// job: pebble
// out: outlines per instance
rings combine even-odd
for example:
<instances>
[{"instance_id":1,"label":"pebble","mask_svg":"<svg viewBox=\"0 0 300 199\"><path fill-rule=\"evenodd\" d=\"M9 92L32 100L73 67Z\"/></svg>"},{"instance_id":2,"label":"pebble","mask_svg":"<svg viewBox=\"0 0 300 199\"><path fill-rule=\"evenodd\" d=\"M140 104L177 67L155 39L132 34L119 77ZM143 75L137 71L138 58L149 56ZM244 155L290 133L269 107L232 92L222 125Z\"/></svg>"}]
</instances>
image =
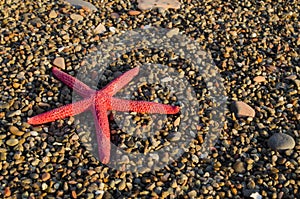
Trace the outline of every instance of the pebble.
<instances>
[{"instance_id":1,"label":"pebble","mask_svg":"<svg viewBox=\"0 0 300 199\"><path fill-rule=\"evenodd\" d=\"M74 22L75 23L76 23L83 20L84 18L84 17L78 14L74 14L74 13L70 15L70 17Z\"/></svg>"},{"instance_id":2,"label":"pebble","mask_svg":"<svg viewBox=\"0 0 300 199\"><path fill-rule=\"evenodd\" d=\"M51 177L52 176L48 173L43 173L42 176L42 181L46 181L50 179Z\"/></svg>"},{"instance_id":3,"label":"pebble","mask_svg":"<svg viewBox=\"0 0 300 199\"><path fill-rule=\"evenodd\" d=\"M51 10L49 14L49 18L52 18L53 19L57 17L58 16L56 12L57 11Z\"/></svg>"},{"instance_id":4,"label":"pebble","mask_svg":"<svg viewBox=\"0 0 300 199\"><path fill-rule=\"evenodd\" d=\"M258 83L263 82L267 81L265 80L267 79L263 76L256 76L256 78L255 76L253 80Z\"/></svg>"},{"instance_id":5,"label":"pebble","mask_svg":"<svg viewBox=\"0 0 300 199\"><path fill-rule=\"evenodd\" d=\"M7 139L6 144L9 146L16 146L19 142L19 140L15 138L12 138L8 140Z\"/></svg>"},{"instance_id":6,"label":"pebble","mask_svg":"<svg viewBox=\"0 0 300 199\"><path fill-rule=\"evenodd\" d=\"M128 13L129 15L134 16L138 15L142 12L135 10L130 10Z\"/></svg>"},{"instance_id":7,"label":"pebble","mask_svg":"<svg viewBox=\"0 0 300 199\"><path fill-rule=\"evenodd\" d=\"M137 0L138 4L138 8L142 10L147 10L155 8L160 8L165 9L165 10L170 8L173 9L179 9L181 4L176 0Z\"/></svg>"},{"instance_id":8,"label":"pebble","mask_svg":"<svg viewBox=\"0 0 300 199\"><path fill-rule=\"evenodd\" d=\"M235 172L240 173L245 173L245 171L246 171L244 162L238 161L234 163L236 164L233 165L233 170L234 168Z\"/></svg>"},{"instance_id":9,"label":"pebble","mask_svg":"<svg viewBox=\"0 0 300 199\"><path fill-rule=\"evenodd\" d=\"M231 110L236 113L237 117L255 117L255 110L247 104L241 101L236 101L231 104Z\"/></svg>"},{"instance_id":10,"label":"pebble","mask_svg":"<svg viewBox=\"0 0 300 199\"><path fill-rule=\"evenodd\" d=\"M175 28L173 29L168 32L167 32L166 36L170 38L173 37L173 36L178 34L179 33L179 29L177 28Z\"/></svg>"},{"instance_id":11,"label":"pebble","mask_svg":"<svg viewBox=\"0 0 300 199\"><path fill-rule=\"evenodd\" d=\"M293 149L295 146L295 142L294 138L289 135L282 133L275 133L269 138L268 143L269 147L273 149L274 150L280 150Z\"/></svg>"},{"instance_id":12,"label":"pebble","mask_svg":"<svg viewBox=\"0 0 300 199\"><path fill-rule=\"evenodd\" d=\"M105 26L101 23L100 22L94 30L94 34L100 34L105 32L106 30Z\"/></svg>"},{"instance_id":13,"label":"pebble","mask_svg":"<svg viewBox=\"0 0 300 199\"><path fill-rule=\"evenodd\" d=\"M53 64L54 65L61 69L65 70L65 59L62 57L58 57L54 59Z\"/></svg>"},{"instance_id":14,"label":"pebble","mask_svg":"<svg viewBox=\"0 0 300 199\"><path fill-rule=\"evenodd\" d=\"M91 3L86 1L80 0L64 0L64 1L69 3L73 6L77 8L81 8L83 7L87 8L92 11L96 11L98 10L96 6L95 6Z\"/></svg>"},{"instance_id":15,"label":"pebble","mask_svg":"<svg viewBox=\"0 0 300 199\"><path fill-rule=\"evenodd\" d=\"M13 134L18 136L22 136L24 133L24 132L19 130L18 128L14 126L10 126L9 129L9 131Z\"/></svg>"}]
</instances>

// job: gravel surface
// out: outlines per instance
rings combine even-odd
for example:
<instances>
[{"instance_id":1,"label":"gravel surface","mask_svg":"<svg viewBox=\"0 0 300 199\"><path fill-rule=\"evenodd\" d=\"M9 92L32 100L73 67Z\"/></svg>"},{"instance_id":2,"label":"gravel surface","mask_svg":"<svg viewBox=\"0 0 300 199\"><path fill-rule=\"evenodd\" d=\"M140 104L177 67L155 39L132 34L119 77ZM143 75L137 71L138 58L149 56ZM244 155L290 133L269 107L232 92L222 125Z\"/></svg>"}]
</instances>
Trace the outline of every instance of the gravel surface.
<instances>
[{"instance_id":1,"label":"gravel surface","mask_svg":"<svg viewBox=\"0 0 300 199\"><path fill-rule=\"evenodd\" d=\"M8 0L0 2L0 187L0 198L186 198L300 198L300 98L300 56L299 13L300 5L298 1L256 1L252 0L224 2L219 0L208 1L182 0L172 8L168 1L161 3L147 2L144 6L163 6L156 8L141 10L137 1L122 0L110 1L89 0L81 6L82 0L67 0L75 6L63 1L45 0L30 1ZM141 76L137 78L138 88L129 87L130 99L155 101L166 104L181 105L182 115L170 115L159 119L146 114L112 114L110 121L112 143L130 153L148 154L165 147L170 149L171 153L154 154L143 160L149 169L123 171L131 163L128 156L116 157L111 161L122 164L124 168L116 169L101 163L93 153L93 146L89 145L95 131L92 116L88 111L79 117L91 122L85 123L80 119L73 117L38 126L32 126L25 122L30 117L69 103L77 99L69 88L56 79L51 72L52 63L74 77L79 71L84 72L81 80L100 89L121 74L138 65L143 65L149 63L168 66L168 72L176 71L178 75L173 87L168 84L164 87L149 81L161 76ZM168 49L137 49L125 52L101 71L97 67L98 62L87 63L86 56L96 51L100 43L124 32L138 28L149 29L149 27L165 28L171 30L165 35L173 44L192 51L189 45L173 38L181 33L200 45L209 54L219 71L207 66L206 75L201 73L191 60L185 59L183 51L177 56ZM212 108L221 105L211 99L212 95L208 88L218 88L217 82L207 82L205 77L218 73L222 76L227 98L226 110L222 117L222 131L213 146L206 144L210 125L221 125L213 121L215 113ZM153 124L159 129L151 134L147 129L147 124ZM182 131L193 137L187 145L182 145L187 138ZM178 88L185 88L182 93L172 91ZM174 154L181 155L169 164ZM161 82L169 82L168 76L162 78ZM186 79L190 87L178 80ZM170 148L172 143L178 143L177 148ZM196 102L192 107L184 102ZM209 151L205 156L202 152L203 148ZM107 49L115 48L106 43ZM191 132L185 132L190 126ZM184 124L192 124L180 128ZM119 125L121 120L123 128Z\"/></svg>"}]
</instances>

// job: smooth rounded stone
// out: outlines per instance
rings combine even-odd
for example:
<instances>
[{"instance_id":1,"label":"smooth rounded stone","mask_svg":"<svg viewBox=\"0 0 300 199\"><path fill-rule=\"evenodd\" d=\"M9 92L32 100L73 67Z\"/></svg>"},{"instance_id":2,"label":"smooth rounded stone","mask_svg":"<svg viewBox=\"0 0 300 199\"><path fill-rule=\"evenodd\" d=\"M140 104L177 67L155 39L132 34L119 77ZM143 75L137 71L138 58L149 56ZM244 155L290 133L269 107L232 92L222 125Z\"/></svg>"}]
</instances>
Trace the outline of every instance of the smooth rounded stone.
<instances>
[{"instance_id":1,"label":"smooth rounded stone","mask_svg":"<svg viewBox=\"0 0 300 199\"><path fill-rule=\"evenodd\" d=\"M50 179L51 175L48 173L43 173L42 176L42 181L46 181Z\"/></svg>"},{"instance_id":2,"label":"smooth rounded stone","mask_svg":"<svg viewBox=\"0 0 300 199\"><path fill-rule=\"evenodd\" d=\"M234 113L238 116L236 117L254 117L255 115L255 110L247 104L241 101L236 101L231 104L231 111L236 112Z\"/></svg>"},{"instance_id":3,"label":"smooth rounded stone","mask_svg":"<svg viewBox=\"0 0 300 199\"><path fill-rule=\"evenodd\" d=\"M51 10L49 14L49 18L56 18L58 16L55 10Z\"/></svg>"},{"instance_id":4,"label":"smooth rounded stone","mask_svg":"<svg viewBox=\"0 0 300 199\"><path fill-rule=\"evenodd\" d=\"M146 10L155 8L170 9L168 8L176 9L180 8L181 3L176 0L166 0L162 1L154 0L138 0L138 8L142 10Z\"/></svg>"},{"instance_id":5,"label":"smooth rounded stone","mask_svg":"<svg viewBox=\"0 0 300 199\"><path fill-rule=\"evenodd\" d=\"M54 65L64 70L65 68L65 59L62 57L58 57L54 59L53 64Z\"/></svg>"},{"instance_id":6,"label":"smooth rounded stone","mask_svg":"<svg viewBox=\"0 0 300 199\"><path fill-rule=\"evenodd\" d=\"M128 13L129 15L134 16L138 15L142 12L135 10L130 10Z\"/></svg>"},{"instance_id":7,"label":"smooth rounded stone","mask_svg":"<svg viewBox=\"0 0 300 199\"><path fill-rule=\"evenodd\" d=\"M12 138L8 140L7 139L6 144L9 146L16 146L19 142L19 140L15 138Z\"/></svg>"},{"instance_id":8,"label":"smooth rounded stone","mask_svg":"<svg viewBox=\"0 0 300 199\"><path fill-rule=\"evenodd\" d=\"M38 132L36 131L30 131L31 136L38 136Z\"/></svg>"},{"instance_id":9,"label":"smooth rounded stone","mask_svg":"<svg viewBox=\"0 0 300 199\"><path fill-rule=\"evenodd\" d=\"M289 135L282 133L276 133L270 137L268 141L268 146L274 150L280 150L293 149L295 146L295 142L294 138Z\"/></svg>"},{"instance_id":10,"label":"smooth rounded stone","mask_svg":"<svg viewBox=\"0 0 300 199\"><path fill-rule=\"evenodd\" d=\"M258 76L254 77L253 81L257 82L258 83L266 81L266 78L263 76Z\"/></svg>"},{"instance_id":11,"label":"smooth rounded stone","mask_svg":"<svg viewBox=\"0 0 300 199\"><path fill-rule=\"evenodd\" d=\"M238 161L233 165L233 170L234 168L235 172L240 173L244 173L246 171L244 162Z\"/></svg>"},{"instance_id":12,"label":"smooth rounded stone","mask_svg":"<svg viewBox=\"0 0 300 199\"><path fill-rule=\"evenodd\" d=\"M64 0L64 1L69 3L73 6L77 8L87 8L92 11L96 11L98 10L97 7L96 7L92 4L89 2L81 0Z\"/></svg>"},{"instance_id":13,"label":"smooth rounded stone","mask_svg":"<svg viewBox=\"0 0 300 199\"><path fill-rule=\"evenodd\" d=\"M14 135L21 136L25 133L24 132L19 130L18 128L14 126L10 126L9 129L9 131Z\"/></svg>"}]
</instances>

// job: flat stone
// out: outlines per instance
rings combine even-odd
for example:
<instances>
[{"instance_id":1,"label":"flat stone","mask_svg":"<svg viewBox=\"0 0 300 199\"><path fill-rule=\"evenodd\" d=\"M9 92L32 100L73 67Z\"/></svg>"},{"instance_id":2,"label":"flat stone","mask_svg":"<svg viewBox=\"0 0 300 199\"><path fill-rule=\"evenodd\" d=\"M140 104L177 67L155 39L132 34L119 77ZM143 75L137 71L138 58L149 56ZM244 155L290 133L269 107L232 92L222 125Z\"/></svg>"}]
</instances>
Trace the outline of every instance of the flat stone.
<instances>
[{"instance_id":1,"label":"flat stone","mask_svg":"<svg viewBox=\"0 0 300 199\"><path fill-rule=\"evenodd\" d=\"M138 8L141 10L147 10L155 8L160 8L165 9L165 10L170 8L173 9L179 9L181 4L176 0L138 0Z\"/></svg>"},{"instance_id":2,"label":"flat stone","mask_svg":"<svg viewBox=\"0 0 300 199\"><path fill-rule=\"evenodd\" d=\"M65 68L65 61L63 57L58 57L54 59L53 64L54 65L64 70Z\"/></svg>"},{"instance_id":3,"label":"flat stone","mask_svg":"<svg viewBox=\"0 0 300 199\"><path fill-rule=\"evenodd\" d=\"M128 13L129 15L134 16L138 15L142 12L135 10L130 10Z\"/></svg>"},{"instance_id":4,"label":"flat stone","mask_svg":"<svg viewBox=\"0 0 300 199\"><path fill-rule=\"evenodd\" d=\"M282 133L276 133L270 137L268 141L268 146L274 150L280 150L293 149L295 146L295 142L294 138L289 135Z\"/></svg>"},{"instance_id":5,"label":"flat stone","mask_svg":"<svg viewBox=\"0 0 300 199\"><path fill-rule=\"evenodd\" d=\"M105 32L106 30L105 26L101 23L100 22L94 30L94 34L100 34Z\"/></svg>"},{"instance_id":6,"label":"flat stone","mask_svg":"<svg viewBox=\"0 0 300 199\"><path fill-rule=\"evenodd\" d=\"M51 10L49 14L49 18L53 18L52 19L57 17L58 16L56 12L57 11Z\"/></svg>"},{"instance_id":7,"label":"flat stone","mask_svg":"<svg viewBox=\"0 0 300 199\"><path fill-rule=\"evenodd\" d=\"M236 101L231 104L231 111L236 112L234 113L238 116L236 117L254 117L255 115L255 110L247 104L241 101Z\"/></svg>"},{"instance_id":8,"label":"flat stone","mask_svg":"<svg viewBox=\"0 0 300 199\"><path fill-rule=\"evenodd\" d=\"M98 10L97 7L96 7L92 4L88 2L81 0L65 0L65 2L67 2L71 4L73 6L77 8L87 8L92 11L96 11Z\"/></svg>"},{"instance_id":9,"label":"flat stone","mask_svg":"<svg viewBox=\"0 0 300 199\"><path fill-rule=\"evenodd\" d=\"M254 77L253 81L257 82L258 83L266 81L265 77L261 76L258 76Z\"/></svg>"},{"instance_id":10,"label":"flat stone","mask_svg":"<svg viewBox=\"0 0 300 199\"><path fill-rule=\"evenodd\" d=\"M6 144L9 146L16 146L19 142L19 140L14 138L12 138L8 140L7 139Z\"/></svg>"}]
</instances>

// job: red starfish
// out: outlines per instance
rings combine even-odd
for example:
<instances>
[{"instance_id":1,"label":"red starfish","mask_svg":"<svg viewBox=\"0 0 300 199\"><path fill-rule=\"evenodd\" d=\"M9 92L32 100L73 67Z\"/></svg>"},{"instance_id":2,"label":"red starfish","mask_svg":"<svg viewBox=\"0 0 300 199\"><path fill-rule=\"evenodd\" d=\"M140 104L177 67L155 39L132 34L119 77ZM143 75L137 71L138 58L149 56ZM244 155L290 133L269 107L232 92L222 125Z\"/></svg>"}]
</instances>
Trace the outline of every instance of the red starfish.
<instances>
[{"instance_id":1,"label":"red starfish","mask_svg":"<svg viewBox=\"0 0 300 199\"><path fill-rule=\"evenodd\" d=\"M55 76L84 98L83 100L57 108L28 119L28 123L34 125L41 124L54 121L54 120L61 119L81 113L90 108L94 116L98 146L98 151L101 162L105 164L109 162L110 156L110 137L109 124L107 114L107 110L126 111L130 111L144 113L174 114L176 114L181 109L177 106L166 105L153 102L141 101L136 101L114 98L116 97L111 97L120 90L127 84L139 73L139 67L134 68L118 77L105 87L102 89L97 91L90 88L84 83L54 67L53 66L52 71Z\"/></svg>"}]
</instances>

